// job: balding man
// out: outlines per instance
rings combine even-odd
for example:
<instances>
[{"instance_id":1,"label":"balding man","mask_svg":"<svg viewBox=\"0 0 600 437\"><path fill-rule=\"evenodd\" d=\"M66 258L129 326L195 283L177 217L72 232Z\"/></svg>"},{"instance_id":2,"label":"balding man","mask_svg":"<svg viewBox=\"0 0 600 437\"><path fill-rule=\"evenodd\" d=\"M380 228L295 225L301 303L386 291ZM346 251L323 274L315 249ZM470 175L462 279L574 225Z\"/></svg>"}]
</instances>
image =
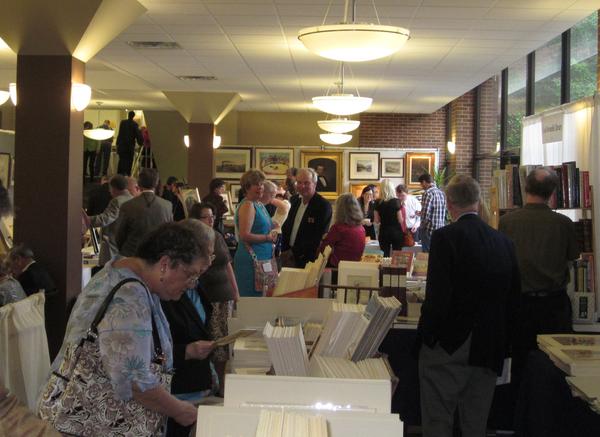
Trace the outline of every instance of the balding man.
<instances>
[{"instance_id":1,"label":"balding man","mask_svg":"<svg viewBox=\"0 0 600 437\"><path fill-rule=\"evenodd\" d=\"M425 299L422 308L418 331L420 341L419 370L423 437L452 437L455 410L459 411L462 436L485 436L487 419L494 392L497 374L502 372L504 358L508 356L511 341L514 337L514 319L519 300L520 280L514 248L509 238L487 225L477 214L480 197L480 185L472 177L461 175L452 178L446 189L447 207L453 223L432 232Z\"/></svg>"},{"instance_id":2,"label":"balding man","mask_svg":"<svg viewBox=\"0 0 600 437\"><path fill-rule=\"evenodd\" d=\"M323 235L327 232L332 215L331 204L316 192L318 176L314 170L309 168L303 168L298 170L296 178L296 188L299 195L291 197L291 207L287 218L282 227L282 264L286 266L303 268L307 262L312 261L316 258L319 245Z\"/></svg>"},{"instance_id":3,"label":"balding man","mask_svg":"<svg viewBox=\"0 0 600 437\"><path fill-rule=\"evenodd\" d=\"M537 334L569 332L572 330L572 318L570 302L566 292L566 287L569 280L569 262L577 258L580 252L577 245L573 223L567 216L552 211L547 204L558 185L558 177L551 168L542 167L534 170L526 177L526 203L523 208L501 217L498 228L514 241L521 274L522 294L522 343L519 348L523 354L536 347L536 338Z\"/></svg>"}]
</instances>

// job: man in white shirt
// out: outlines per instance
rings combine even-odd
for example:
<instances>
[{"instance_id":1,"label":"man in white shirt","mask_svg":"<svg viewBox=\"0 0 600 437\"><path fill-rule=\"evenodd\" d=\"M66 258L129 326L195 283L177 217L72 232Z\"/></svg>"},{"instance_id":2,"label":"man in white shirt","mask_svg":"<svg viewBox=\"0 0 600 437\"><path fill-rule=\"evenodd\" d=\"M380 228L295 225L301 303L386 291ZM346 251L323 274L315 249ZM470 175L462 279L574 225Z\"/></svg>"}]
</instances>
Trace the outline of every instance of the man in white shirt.
<instances>
[{"instance_id":1,"label":"man in white shirt","mask_svg":"<svg viewBox=\"0 0 600 437\"><path fill-rule=\"evenodd\" d=\"M421 202L414 196L409 193L404 185L399 185L397 188L397 194L399 199L404 206L405 210L405 221L406 227L412 234L415 241L418 241L418 231L421 221L419 213L421 210Z\"/></svg>"}]
</instances>

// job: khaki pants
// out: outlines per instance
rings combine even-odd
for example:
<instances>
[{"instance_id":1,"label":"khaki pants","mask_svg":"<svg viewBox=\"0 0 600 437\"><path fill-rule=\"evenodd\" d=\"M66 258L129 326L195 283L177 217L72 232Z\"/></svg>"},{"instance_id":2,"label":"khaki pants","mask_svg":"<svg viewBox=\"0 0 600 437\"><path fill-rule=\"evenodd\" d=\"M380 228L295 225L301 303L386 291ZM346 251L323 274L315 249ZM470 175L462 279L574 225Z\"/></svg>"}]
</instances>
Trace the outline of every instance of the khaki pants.
<instances>
[{"instance_id":1,"label":"khaki pants","mask_svg":"<svg viewBox=\"0 0 600 437\"><path fill-rule=\"evenodd\" d=\"M422 425L423 437L453 437L454 412L458 409L461 428L463 437L485 437L487 420L495 388L496 374L490 369L468 365L469 350L471 341L470 337L451 356L437 344L432 348L422 344L419 357L419 375L421 402Z\"/></svg>"}]
</instances>

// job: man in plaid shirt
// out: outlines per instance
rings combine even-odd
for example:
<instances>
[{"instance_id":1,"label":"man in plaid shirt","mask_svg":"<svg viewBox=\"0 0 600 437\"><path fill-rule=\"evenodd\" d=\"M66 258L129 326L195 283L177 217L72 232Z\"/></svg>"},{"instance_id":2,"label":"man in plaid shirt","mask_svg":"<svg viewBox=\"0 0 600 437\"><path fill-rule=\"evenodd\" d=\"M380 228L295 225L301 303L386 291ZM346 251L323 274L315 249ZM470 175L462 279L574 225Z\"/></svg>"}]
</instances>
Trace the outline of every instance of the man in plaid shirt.
<instances>
[{"instance_id":1,"label":"man in plaid shirt","mask_svg":"<svg viewBox=\"0 0 600 437\"><path fill-rule=\"evenodd\" d=\"M429 252L431 237L433 231L446 225L446 201L445 196L442 190L438 189L431 175L425 173L418 177L421 187L425 190L422 199L422 203L420 232L421 243L423 252Z\"/></svg>"}]
</instances>

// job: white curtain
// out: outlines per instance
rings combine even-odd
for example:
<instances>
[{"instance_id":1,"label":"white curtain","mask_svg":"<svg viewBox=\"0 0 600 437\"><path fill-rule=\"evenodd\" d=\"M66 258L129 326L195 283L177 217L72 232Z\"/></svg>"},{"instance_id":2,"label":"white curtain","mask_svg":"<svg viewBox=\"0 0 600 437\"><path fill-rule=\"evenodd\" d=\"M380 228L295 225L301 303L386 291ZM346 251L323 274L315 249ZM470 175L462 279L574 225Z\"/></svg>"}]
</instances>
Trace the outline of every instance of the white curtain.
<instances>
[{"instance_id":1,"label":"white curtain","mask_svg":"<svg viewBox=\"0 0 600 437\"><path fill-rule=\"evenodd\" d=\"M45 326L44 311L45 293L36 293L26 299L0 307L0 373L6 387L22 402L27 405L31 410L35 410L38 395L50 372L50 361Z\"/></svg>"}]
</instances>

